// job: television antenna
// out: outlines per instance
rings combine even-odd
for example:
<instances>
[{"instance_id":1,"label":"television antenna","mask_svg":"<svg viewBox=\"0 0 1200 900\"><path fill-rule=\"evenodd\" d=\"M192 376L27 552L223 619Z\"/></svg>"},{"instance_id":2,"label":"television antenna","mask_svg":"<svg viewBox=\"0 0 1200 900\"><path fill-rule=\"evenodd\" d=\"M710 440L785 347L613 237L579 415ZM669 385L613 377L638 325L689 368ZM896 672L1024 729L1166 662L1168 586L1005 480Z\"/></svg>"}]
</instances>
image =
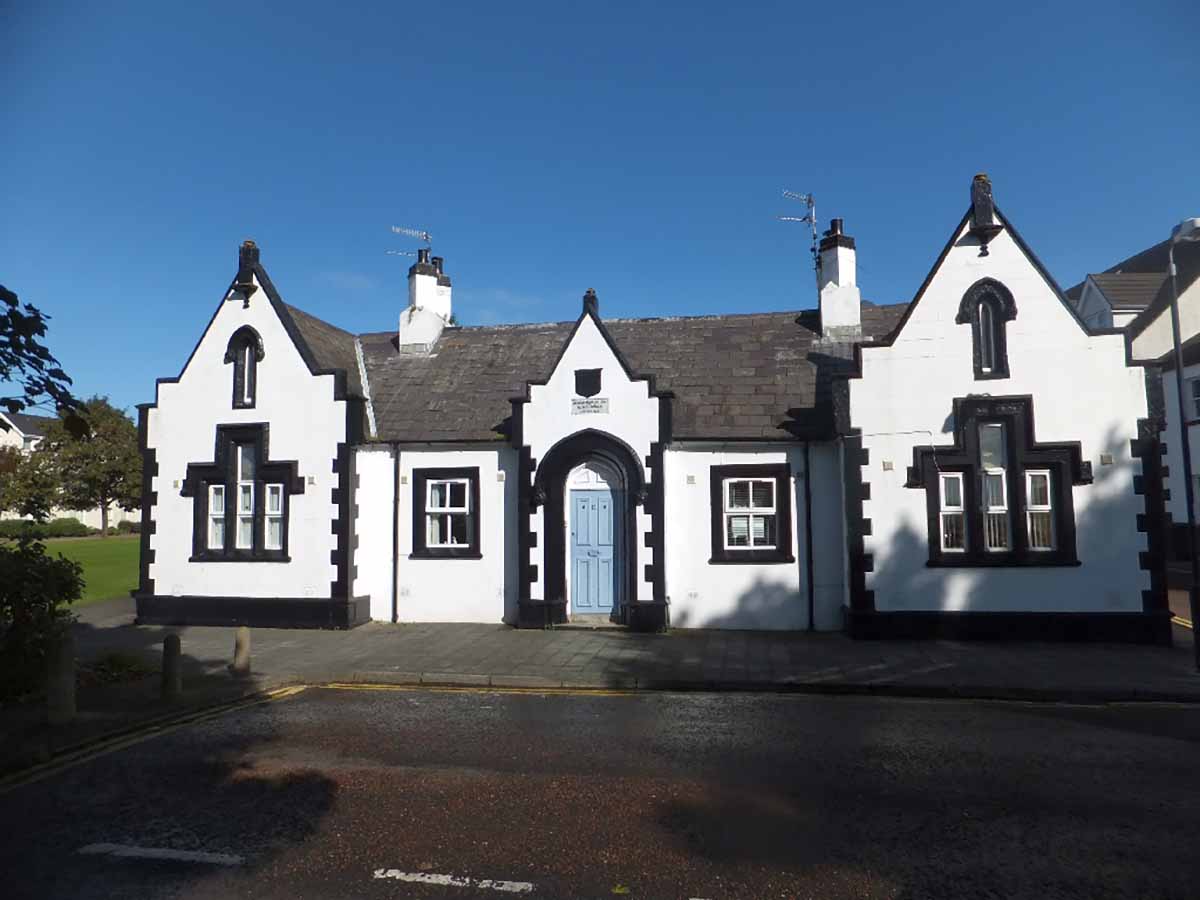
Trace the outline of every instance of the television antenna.
<instances>
[{"instance_id":1,"label":"television antenna","mask_svg":"<svg viewBox=\"0 0 1200 900\"><path fill-rule=\"evenodd\" d=\"M813 194L796 192L784 189L782 193L782 198L803 203L806 208L806 214L802 216L776 216L778 220L784 222L806 223L810 226L811 240L810 249L817 283L818 297L820 292L820 261L818 251L818 232L816 216L815 199Z\"/></svg>"},{"instance_id":2,"label":"television antenna","mask_svg":"<svg viewBox=\"0 0 1200 900\"><path fill-rule=\"evenodd\" d=\"M393 233L413 238L423 242L426 246L426 249L431 249L432 241L432 236L427 230L403 227L392 225L391 230Z\"/></svg>"}]
</instances>

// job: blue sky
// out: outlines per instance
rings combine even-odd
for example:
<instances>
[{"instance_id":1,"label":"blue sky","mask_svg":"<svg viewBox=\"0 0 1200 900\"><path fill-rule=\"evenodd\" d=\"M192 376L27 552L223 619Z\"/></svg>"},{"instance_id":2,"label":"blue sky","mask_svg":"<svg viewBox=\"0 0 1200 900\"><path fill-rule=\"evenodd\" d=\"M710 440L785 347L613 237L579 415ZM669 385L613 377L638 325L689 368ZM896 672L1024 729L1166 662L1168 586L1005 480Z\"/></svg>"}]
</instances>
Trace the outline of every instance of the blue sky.
<instances>
[{"instance_id":1,"label":"blue sky","mask_svg":"<svg viewBox=\"0 0 1200 900\"><path fill-rule=\"evenodd\" d=\"M910 299L966 206L971 175L990 172L999 204L1064 287L1160 239L1184 215L1200 215L1200 118L1197 114L1194 43L1200 12L1194 3L901 4L553 3L42 3L6 5L0 93L0 282L54 316L49 341L82 394L105 393L123 407L152 399L154 377L177 374L235 271L238 242L253 237L284 299L351 331L393 328L404 299L407 262L384 251L415 246L388 233L392 224L429 228L455 282L455 309L465 324L573 319L585 288L596 288L606 317L804 308L815 304L806 234L773 218L798 211L778 196L783 187L816 193L819 217L841 216L858 242L863 295L883 303Z\"/></svg>"}]
</instances>

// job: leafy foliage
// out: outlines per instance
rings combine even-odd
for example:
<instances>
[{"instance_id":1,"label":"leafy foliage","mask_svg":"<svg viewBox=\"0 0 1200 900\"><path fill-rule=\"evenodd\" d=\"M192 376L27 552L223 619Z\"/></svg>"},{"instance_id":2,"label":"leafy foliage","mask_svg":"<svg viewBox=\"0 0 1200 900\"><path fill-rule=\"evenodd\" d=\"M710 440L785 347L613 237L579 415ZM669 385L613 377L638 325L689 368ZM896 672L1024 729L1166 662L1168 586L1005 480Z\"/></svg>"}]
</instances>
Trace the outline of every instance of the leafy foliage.
<instances>
[{"instance_id":1,"label":"leafy foliage","mask_svg":"<svg viewBox=\"0 0 1200 900\"><path fill-rule=\"evenodd\" d=\"M35 451L27 454L15 453L12 458L0 457L0 509L12 511L40 522L48 517L59 492L59 480L47 456Z\"/></svg>"},{"instance_id":2,"label":"leafy foliage","mask_svg":"<svg viewBox=\"0 0 1200 900\"><path fill-rule=\"evenodd\" d=\"M75 518L63 517L44 522L13 519L0 521L0 539L17 539L27 533L35 539L76 537L87 537L98 533L99 529L91 528ZM118 528L119 533L124 529Z\"/></svg>"},{"instance_id":3,"label":"leafy foliage","mask_svg":"<svg viewBox=\"0 0 1200 900\"><path fill-rule=\"evenodd\" d=\"M138 447L137 428L123 411L112 406L106 398L96 396L84 402L79 409L79 415L87 425L87 432L79 437L73 433L66 416L47 426L44 440L29 458L44 458L58 484L57 504L69 509L85 510L100 506L102 513L101 533L107 533L108 507L115 504L128 511L140 505L142 461Z\"/></svg>"},{"instance_id":4,"label":"leafy foliage","mask_svg":"<svg viewBox=\"0 0 1200 900\"><path fill-rule=\"evenodd\" d=\"M80 565L61 556L51 557L46 554L44 545L26 533L14 544L0 544L0 695L9 696L24 694L39 687L44 672L47 654L52 643L73 620L73 615L65 607L79 598L83 589L82 569Z\"/></svg>"},{"instance_id":5,"label":"leafy foliage","mask_svg":"<svg viewBox=\"0 0 1200 900\"><path fill-rule=\"evenodd\" d=\"M0 396L0 411L15 413L47 401L57 409L69 412L75 408L77 401L68 389L72 382L42 341L46 333L48 316L29 303L21 303L17 295L0 284L0 386L11 385L18 389L18 393ZM0 429L7 430L8 426L0 420ZM72 421L73 428L79 424Z\"/></svg>"}]
</instances>

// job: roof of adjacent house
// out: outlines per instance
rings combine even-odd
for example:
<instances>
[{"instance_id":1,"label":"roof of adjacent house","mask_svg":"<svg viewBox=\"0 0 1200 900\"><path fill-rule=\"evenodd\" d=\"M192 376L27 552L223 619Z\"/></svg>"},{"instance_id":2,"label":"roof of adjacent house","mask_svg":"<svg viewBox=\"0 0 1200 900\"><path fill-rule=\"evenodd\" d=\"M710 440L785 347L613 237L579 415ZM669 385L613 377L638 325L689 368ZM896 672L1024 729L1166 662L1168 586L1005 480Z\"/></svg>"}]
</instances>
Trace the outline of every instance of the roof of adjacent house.
<instances>
[{"instance_id":1,"label":"roof of adjacent house","mask_svg":"<svg viewBox=\"0 0 1200 900\"><path fill-rule=\"evenodd\" d=\"M1161 272L1123 272L1094 274L1089 276L1104 295L1113 309L1139 311L1146 308L1151 303L1164 282L1166 276L1165 269Z\"/></svg>"},{"instance_id":2,"label":"roof of adjacent house","mask_svg":"<svg viewBox=\"0 0 1200 900\"><path fill-rule=\"evenodd\" d=\"M712 316L603 320L603 325L635 376L653 376L656 390L673 392L673 435L683 439L779 439L810 430L830 430L832 419L830 383L834 372L846 369L852 356L852 345L821 340L816 310ZM527 382L547 380L574 326L574 322L446 328L432 353L423 356L398 353L395 331L360 336L379 439L416 442L497 441L505 438L513 397L524 396ZM862 303L863 339L884 337L898 324L908 304L882 306Z\"/></svg>"},{"instance_id":3,"label":"roof of adjacent house","mask_svg":"<svg viewBox=\"0 0 1200 900\"><path fill-rule=\"evenodd\" d=\"M56 421L56 417L34 415L22 413L11 413L5 412L0 414L4 415L18 431L27 436L43 437L49 423Z\"/></svg>"},{"instance_id":4,"label":"roof of adjacent house","mask_svg":"<svg viewBox=\"0 0 1200 900\"><path fill-rule=\"evenodd\" d=\"M1125 309L1142 309L1152 301L1167 274L1169 241L1164 240L1119 262L1100 273L1089 273L1113 306L1115 299L1108 286L1117 291L1135 295L1136 299ZM1077 304L1081 298L1086 279L1065 291L1067 297ZM1148 297L1145 297L1146 286L1154 275L1158 279ZM1143 280L1123 278L1109 279L1112 275L1125 276L1142 276Z\"/></svg>"}]
</instances>

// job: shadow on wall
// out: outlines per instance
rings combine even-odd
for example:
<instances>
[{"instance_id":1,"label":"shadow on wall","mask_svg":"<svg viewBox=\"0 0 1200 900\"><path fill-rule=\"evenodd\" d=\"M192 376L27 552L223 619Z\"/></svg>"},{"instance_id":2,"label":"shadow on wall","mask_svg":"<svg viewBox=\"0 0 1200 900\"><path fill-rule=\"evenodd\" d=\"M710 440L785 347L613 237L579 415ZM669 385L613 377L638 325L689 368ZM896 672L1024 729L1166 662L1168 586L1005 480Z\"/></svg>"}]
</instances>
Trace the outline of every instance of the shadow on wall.
<instances>
[{"instance_id":1,"label":"shadow on wall","mask_svg":"<svg viewBox=\"0 0 1200 900\"><path fill-rule=\"evenodd\" d=\"M671 626L681 628L744 629L802 629L807 618L807 597L800 591L782 584L769 582L759 576L752 585L739 596L735 608L728 613L699 619L690 615L686 609L671 615Z\"/></svg>"},{"instance_id":2,"label":"shadow on wall","mask_svg":"<svg viewBox=\"0 0 1200 900\"><path fill-rule=\"evenodd\" d=\"M1135 550L1128 547L1128 534L1144 511L1144 497L1129 491L1129 469L1121 465L1099 465L1100 454L1111 455L1115 461L1128 458L1129 446L1114 429L1093 461L1093 484L1076 487L1076 549L1081 568L1038 568L990 570L985 568L933 569L926 567L929 556L925 522L904 522L884 548L874 545L875 569L868 577L868 589L875 589L877 609L897 611L1056 611L1137 612L1143 609L1141 590L1150 588L1150 573L1141 571L1139 553L1147 549L1148 534L1141 533ZM684 610L672 614L671 625L680 628L803 628L807 618L807 596L803 590L759 578L739 596L731 611L702 620ZM1138 588L1110 587L1088 568L1100 564L1118 565L1136 572ZM1050 598L1039 590L1039 579L1064 574L1083 591L1104 592L1102 596L1064 597L1058 587L1046 588L1055 592ZM1141 459L1132 459L1133 474L1141 475Z\"/></svg>"},{"instance_id":3,"label":"shadow on wall","mask_svg":"<svg viewBox=\"0 0 1200 900\"><path fill-rule=\"evenodd\" d=\"M1149 534L1139 533L1136 547L1128 547L1128 536L1145 510L1144 497L1129 490L1129 469L1122 465L1099 465L1101 453L1118 461L1129 456L1129 444L1114 429L1093 461L1093 484L1075 487L1076 549L1081 568L1035 567L1020 570L979 568L933 569L926 567L929 554L925 523L904 522L885 548L868 542L868 552L874 552L875 570L868 575L868 590L874 590L877 610L984 611L1054 611L1137 612L1143 609L1141 590L1150 588L1150 574L1140 570L1140 552L1148 549ZM1098 564L1116 566L1136 572L1138 586L1132 593L1127 587L1106 587L1102 577L1088 570ZM1039 590L1039 580L1064 572L1085 591L1104 591L1104 596L1065 596L1057 586L1045 589L1055 591L1052 597ZM1132 474L1141 475L1141 459L1132 459Z\"/></svg>"}]
</instances>

